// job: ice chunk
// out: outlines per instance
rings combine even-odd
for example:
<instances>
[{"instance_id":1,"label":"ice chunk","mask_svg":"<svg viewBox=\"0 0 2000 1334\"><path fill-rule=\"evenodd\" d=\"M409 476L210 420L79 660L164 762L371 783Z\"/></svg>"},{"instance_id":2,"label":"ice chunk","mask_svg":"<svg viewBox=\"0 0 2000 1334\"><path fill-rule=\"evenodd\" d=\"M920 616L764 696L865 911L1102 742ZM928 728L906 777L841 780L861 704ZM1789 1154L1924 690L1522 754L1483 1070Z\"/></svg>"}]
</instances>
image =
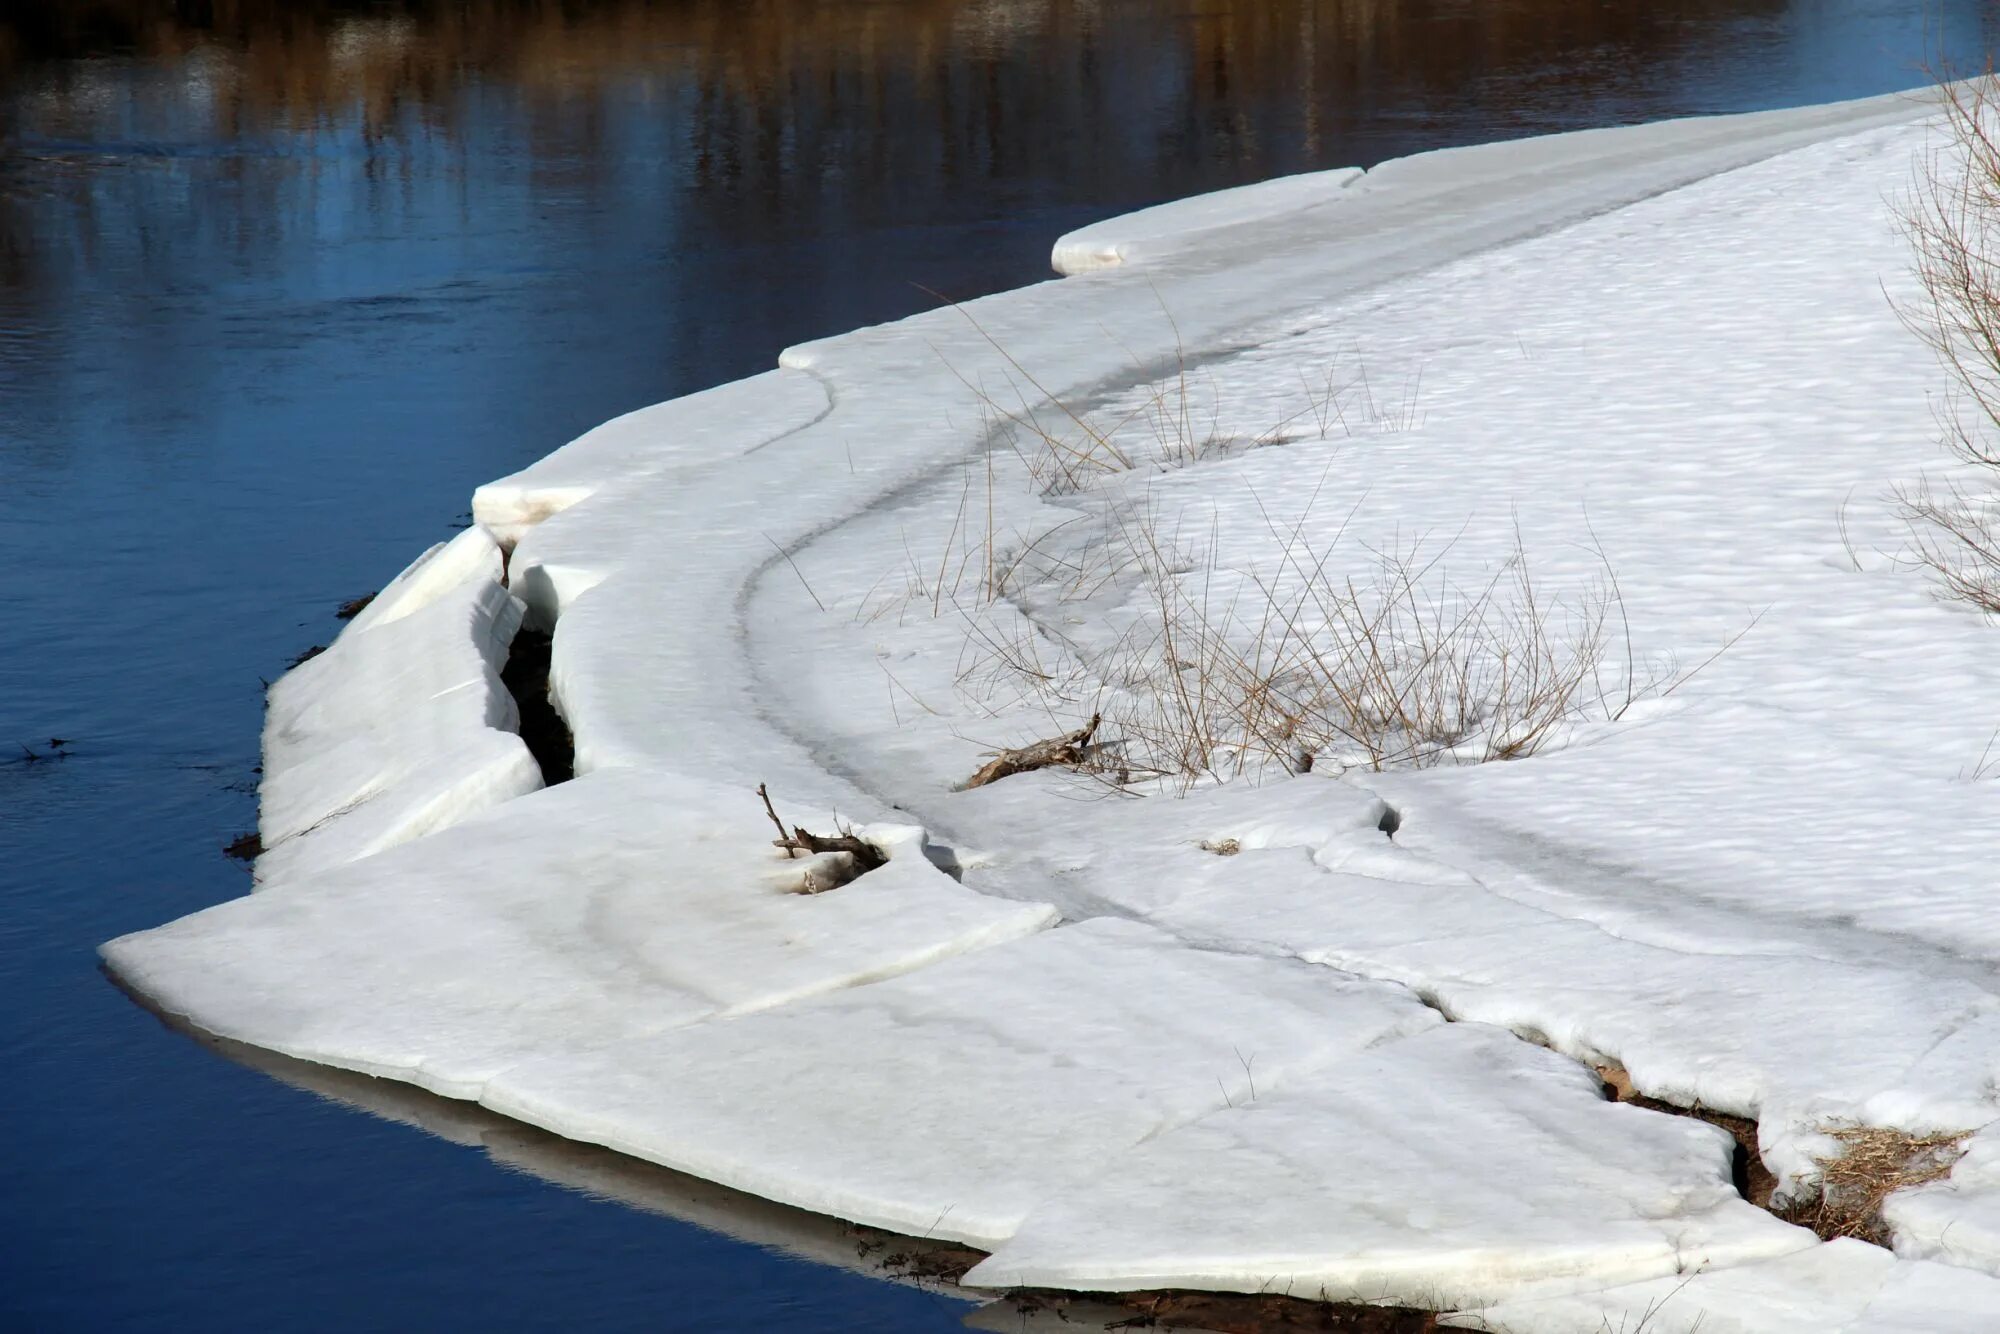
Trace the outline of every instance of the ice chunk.
<instances>
[{"instance_id":1,"label":"ice chunk","mask_svg":"<svg viewBox=\"0 0 2000 1334\"><path fill-rule=\"evenodd\" d=\"M2000 1134L1991 1127L1971 1137L1948 1179L1891 1194L1883 1209L1884 1220L1893 1232L1897 1254L1915 1258L1930 1259L2000 1275Z\"/></svg>"},{"instance_id":2,"label":"ice chunk","mask_svg":"<svg viewBox=\"0 0 2000 1334\"><path fill-rule=\"evenodd\" d=\"M255 869L260 886L338 865L435 831L486 807L541 787L541 771L518 734L518 709L500 676L523 611L500 581L501 556L488 536L473 528L421 557L353 620L328 650L300 665L270 688L263 740L265 776L260 788L260 834L265 850Z\"/></svg>"},{"instance_id":3,"label":"ice chunk","mask_svg":"<svg viewBox=\"0 0 2000 1334\"><path fill-rule=\"evenodd\" d=\"M470 583L496 585L505 583L505 561L492 539L476 528L467 528L447 542L435 544L385 585L350 619L341 636L358 635L410 615Z\"/></svg>"},{"instance_id":4,"label":"ice chunk","mask_svg":"<svg viewBox=\"0 0 2000 1334\"><path fill-rule=\"evenodd\" d=\"M531 1123L796 1206L902 1232L990 1246L1008 1237L1036 1204L1093 1176L1108 1156L1259 1089L1276 1087L1303 1070L1438 1021L1406 992L1295 964L1192 950L1148 926L1103 919L1050 932L877 985L773 1012L522 1066L493 1081L487 1105Z\"/></svg>"},{"instance_id":5,"label":"ice chunk","mask_svg":"<svg viewBox=\"0 0 2000 1334\"><path fill-rule=\"evenodd\" d=\"M1788 1183L1813 1172L1817 1124L1855 1119L1872 1103L1886 1114L1893 1090L1901 1116L1976 1113L1978 1101L1948 1083L1927 1081L1924 1058L1970 1016L1994 1011L1997 999L1964 980L1793 954L1737 954L1653 946L1502 898L1476 882L1426 883L1333 872L1275 875L1259 866L1264 857L1245 854L1226 869L1236 882L1184 898L1158 913L1159 922L1201 940L1278 949L1298 957L1408 984L1458 1016L1533 1034L1578 1059L1622 1063L1642 1090L1684 1105L1705 1106L1760 1120L1764 1160Z\"/></svg>"}]
</instances>

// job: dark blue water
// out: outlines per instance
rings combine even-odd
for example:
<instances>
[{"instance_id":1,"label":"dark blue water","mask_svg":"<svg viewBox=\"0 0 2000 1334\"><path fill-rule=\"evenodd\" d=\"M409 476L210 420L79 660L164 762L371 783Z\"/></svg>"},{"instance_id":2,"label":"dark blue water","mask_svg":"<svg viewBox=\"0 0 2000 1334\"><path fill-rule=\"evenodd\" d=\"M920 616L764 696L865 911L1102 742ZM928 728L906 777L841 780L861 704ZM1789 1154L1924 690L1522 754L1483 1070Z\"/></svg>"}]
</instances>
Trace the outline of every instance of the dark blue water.
<instances>
[{"instance_id":1,"label":"dark blue water","mask_svg":"<svg viewBox=\"0 0 2000 1334\"><path fill-rule=\"evenodd\" d=\"M930 1330L958 1328L964 1305L775 1254L543 1180L561 1155L506 1153L530 1171L505 1170L478 1148L324 1101L167 1031L96 972L95 945L247 891L247 875L220 847L253 824L262 681L339 628L331 613L463 520L469 492L614 413L768 367L784 344L923 308L922 286L961 297L1041 278L1053 236L1085 220L1183 193L1440 146L1587 125L1829 100L1917 85L1927 55L1980 61L1993 31L1986 0L1485 0L1352 4L1329 0L986 0L334 3L239 0L0 0L0 907L0 1330L363 1330L368 1329Z\"/></svg>"}]
</instances>

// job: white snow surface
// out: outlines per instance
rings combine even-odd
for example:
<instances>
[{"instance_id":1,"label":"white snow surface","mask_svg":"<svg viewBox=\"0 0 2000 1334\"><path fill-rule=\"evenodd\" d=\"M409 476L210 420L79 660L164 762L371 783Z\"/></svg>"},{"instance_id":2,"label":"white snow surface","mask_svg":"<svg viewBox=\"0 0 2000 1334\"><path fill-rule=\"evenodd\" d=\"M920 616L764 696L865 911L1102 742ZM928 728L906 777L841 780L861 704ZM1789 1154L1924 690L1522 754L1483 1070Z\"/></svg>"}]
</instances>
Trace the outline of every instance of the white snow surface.
<instances>
[{"instance_id":1,"label":"white snow surface","mask_svg":"<svg viewBox=\"0 0 2000 1334\"><path fill-rule=\"evenodd\" d=\"M1448 1024L1338 1061L1150 1141L1119 1158L1108 1172L1048 1201L964 1279L970 1285L1125 1291L1177 1286L1294 1295L1325 1300L1457 1306L1544 1287L1645 1278L1768 1257L1816 1246L1816 1238L1741 1200L1730 1181L1732 1140L1706 1123L1604 1101L1597 1079L1576 1063L1482 1024Z\"/></svg>"},{"instance_id":2,"label":"white snow surface","mask_svg":"<svg viewBox=\"0 0 2000 1334\"><path fill-rule=\"evenodd\" d=\"M1623 1065L1642 1094L1752 1117L1783 1194L1808 1194L1834 1125L1974 1132L2000 1118L2000 942L1990 841L2000 785L1973 777L2000 698L1999 626L1940 600L1906 553L1893 487L1944 470L1934 413L1950 385L1894 309L1916 295L1893 206L1941 135L1921 99L1891 99L1459 149L1150 211L1063 238L1057 267L1093 271L786 351L772 373L618 419L476 497L481 530L415 566L397 595L273 691L265 825L311 845L369 810L436 809L443 831L385 851L402 827L271 877L272 890L106 946L110 965L162 1007L222 1036L471 1098L540 1126L807 1209L997 1250L975 1277L1079 1286L1263 1286L1459 1308L1494 1330L1690 1329L1966 1330L1999 1309L2000 1177L1983 1134L1945 1182L1891 1200L1896 1251L1811 1239L1732 1197L1721 1135L1698 1122L1598 1101L1587 1064ZM1218 609L1221 641L1254 648L1260 598L1379 580L1386 553L1410 558L1438 603L1491 584L1518 609L1524 568L1560 639L1616 584L1607 648L1576 712L1529 759L1372 771L1352 748L1321 746L1312 772L1151 782L1132 709L1190 670L1162 653L1150 678L1124 659L1163 604ZM466 739L505 723L484 680L521 612L555 633L550 691L576 736L577 781L502 804ZM802 824L851 820L893 849L889 866L820 896L787 894L756 787ZM1105 773L1026 775L959 792L986 753L1076 727L1104 706ZM1031 424L1075 447L1084 419L1132 465L1052 487ZM381 800L447 778L471 783L475 800ZM437 773L403 777L405 737Z\"/></svg>"},{"instance_id":3,"label":"white snow surface","mask_svg":"<svg viewBox=\"0 0 2000 1334\"><path fill-rule=\"evenodd\" d=\"M1186 948L1169 934L1138 924L1101 918L819 1001L520 1067L495 1081L484 1101L505 1114L769 1198L900 1232L990 1247L1011 1235L1033 1204L1086 1179L1122 1150L1337 1058L1440 1023L1436 1015L1404 993L1322 969Z\"/></svg>"},{"instance_id":4,"label":"white snow surface","mask_svg":"<svg viewBox=\"0 0 2000 1334\"><path fill-rule=\"evenodd\" d=\"M446 1097L479 1098L498 1075L524 1062L874 980L1044 927L1054 918L1046 907L991 899L964 889L925 858L917 829L862 827L892 854L888 865L868 875L866 894L795 892L807 862L786 860L770 846L772 831L755 803L717 806L712 791L669 775L616 771L543 790L379 857L221 904L155 931L114 940L104 949L110 966L164 1009L230 1038L307 1060L413 1083ZM508 849L504 863L484 857L495 846Z\"/></svg>"},{"instance_id":5,"label":"white snow surface","mask_svg":"<svg viewBox=\"0 0 2000 1334\"><path fill-rule=\"evenodd\" d=\"M1848 1238L1776 1259L1659 1279L1576 1296L1504 1304L1444 1320L1448 1326L1497 1334L1605 1334L1606 1330L1651 1334L1943 1334L1989 1329L2000 1306L2000 1280L1967 1270L1925 1261L1901 1261L1886 1251Z\"/></svg>"},{"instance_id":6,"label":"white snow surface","mask_svg":"<svg viewBox=\"0 0 2000 1334\"><path fill-rule=\"evenodd\" d=\"M478 524L509 550L532 528L609 486L626 486L661 472L704 464L754 449L789 430L804 426L824 415L830 406L823 387L809 376L781 369L626 413L598 426L518 473L479 486L473 494L473 515ZM763 432L742 430L745 416L763 423Z\"/></svg>"}]
</instances>

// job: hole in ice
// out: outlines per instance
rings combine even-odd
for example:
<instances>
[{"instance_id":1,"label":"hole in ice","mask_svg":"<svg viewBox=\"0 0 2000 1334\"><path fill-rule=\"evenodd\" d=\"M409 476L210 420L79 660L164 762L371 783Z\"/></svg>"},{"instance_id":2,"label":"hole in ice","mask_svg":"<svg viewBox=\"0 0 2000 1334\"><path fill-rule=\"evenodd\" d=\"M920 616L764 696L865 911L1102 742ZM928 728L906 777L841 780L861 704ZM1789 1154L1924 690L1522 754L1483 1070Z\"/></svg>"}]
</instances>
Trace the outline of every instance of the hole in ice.
<instances>
[{"instance_id":1,"label":"hole in ice","mask_svg":"<svg viewBox=\"0 0 2000 1334\"><path fill-rule=\"evenodd\" d=\"M815 895L841 887L859 878L876 867L862 865L860 859L850 853L837 851L816 854L804 861L790 864L800 868L798 878L791 886L791 892L804 895Z\"/></svg>"},{"instance_id":2,"label":"hole in ice","mask_svg":"<svg viewBox=\"0 0 2000 1334\"><path fill-rule=\"evenodd\" d=\"M954 849L926 841L922 849L923 855L933 866L956 881L963 882L964 868Z\"/></svg>"},{"instance_id":3,"label":"hole in ice","mask_svg":"<svg viewBox=\"0 0 2000 1334\"><path fill-rule=\"evenodd\" d=\"M554 704L549 688L553 635L542 631L524 628L517 632L501 675L503 683L518 705L521 737L541 769L545 787L568 781L574 774L574 742L569 729Z\"/></svg>"}]
</instances>

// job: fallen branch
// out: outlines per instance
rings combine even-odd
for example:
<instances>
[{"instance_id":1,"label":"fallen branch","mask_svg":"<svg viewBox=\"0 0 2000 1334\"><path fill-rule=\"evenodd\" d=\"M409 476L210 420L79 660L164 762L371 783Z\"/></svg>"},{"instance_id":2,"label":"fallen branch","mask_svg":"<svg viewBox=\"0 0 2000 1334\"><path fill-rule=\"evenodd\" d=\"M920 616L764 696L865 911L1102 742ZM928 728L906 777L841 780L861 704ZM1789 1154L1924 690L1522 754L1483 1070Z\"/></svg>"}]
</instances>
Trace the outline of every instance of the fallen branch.
<instances>
[{"instance_id":1,"label":"fallen branch","mask_svg":"<svg viewBox=\"0 0 2000 1334\"><path fill-rule=\"evenodd\" d=\"M802 827L794 826L790 835L774 841L774 845L786 849L790 854L802 851L815 854L844 853L854 859L857 874L877 869L886 864L886 859L876 847L847 830L831 837L812 834Z\"/></svg>"},{"instance_id":2,"label":"fallen branch","mask_svg":"<svg viewBox=\"0 0 2000 1334\"><path fill-rule=\"evenodd\" d=\"M854 877L885 866L887 859L879 849L845 827L833 836L815 835L801 826L790 826L790 831L776 813L765 785L761 783L757 790L766 811L779 834L772 845L786 851L788 859L796 858L801 852L811 854L842 853L852 859Z\"/></svg>"},{"instance_id":3,"label":"fallen branch","mask_svg":"<svg viewBox=\"0 0 2000 1334\"><path fill-rule=\"evenodd\" d=\"M1091 740L1100 723L1100 717L1094 714L1088 724L1074 732L1014 749L1003 750L961 785L961 790L977 788L1019 773L1054 767L1078 767L1087 757Z\"/></svg>"}]
</instances>

